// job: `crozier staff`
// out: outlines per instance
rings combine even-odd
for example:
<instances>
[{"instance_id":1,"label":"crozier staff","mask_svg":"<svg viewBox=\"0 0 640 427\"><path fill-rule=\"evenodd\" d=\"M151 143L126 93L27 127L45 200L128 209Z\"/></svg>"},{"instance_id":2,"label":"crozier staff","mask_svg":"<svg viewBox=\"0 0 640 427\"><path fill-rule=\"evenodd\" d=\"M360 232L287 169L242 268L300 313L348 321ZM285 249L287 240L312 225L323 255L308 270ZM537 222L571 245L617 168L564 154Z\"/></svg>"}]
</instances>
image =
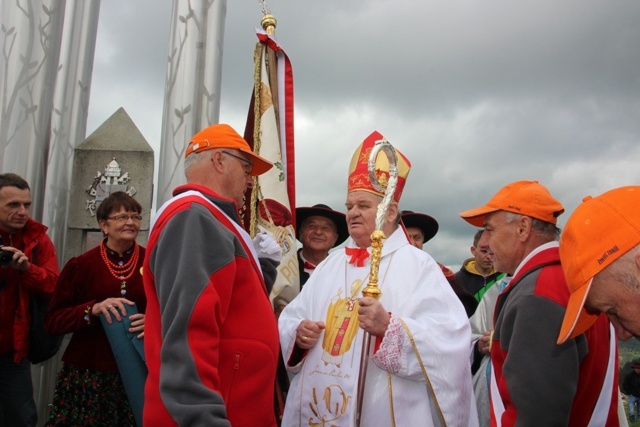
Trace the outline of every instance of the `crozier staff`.
<instances>
[{"instance_id":1,"label":"crozier staff","mask_svg":"<svg viewBox=\"0 0 640 427\"><path fill-rule=\"evenodd\" d=\"M356 150L350 165L346 204L349 235L345 251L334 251L315 271L297 298L284 309L279 320L281 343L287 367L293 374L282 425L293 426L329 422L342 426L355 426L358 374L364 331L371 334L375 342L375 351L368 365L363 401L361 425L371 426L382 425L478 425L472 400L469 349L470 330L465 311L442 274L436 262L426 253L412 246L398 225L399 217L398 203L410 169L410 162L398 151L398 186L383 222L382 230L386 236L380 261L378 286L382 292L380 300L360 296L369 281L371 235L376 227L376 213L384 193L372 187L366 163L374 143L385 137L374 131ZM375 161L379 182L388 180L388 162L382 153Z\"/></svg>"},{"instance_id":2,"label":"crozier staff","mask_svg":"<svg viewBox=\"0 0 640 427\"><path fill-rule=\"evenodd\" d=\"M383 293L378 286L379 280L379 270L383 244L387 236L383 230L388 211L396 190L398 179L397 154L395 150L386 139L374 141L374 145L369 154L368 167L370 183L375 191L383 193L382 199L376 209L375 228L370 237L371 255L371 262L367 285L362 291L362 296L378 301ZM356 393L357 398L355 415L356 427L360 427L362 419L362 413L363 397L366 384L366 377L368 369L368 362L371 355L371 333L365 329L363 338ZM377 162L378 156L381 151L386 155L387 171L388 176L384 176L385 185L380 182L377 172Z\"/></svg>"}]
</instances>

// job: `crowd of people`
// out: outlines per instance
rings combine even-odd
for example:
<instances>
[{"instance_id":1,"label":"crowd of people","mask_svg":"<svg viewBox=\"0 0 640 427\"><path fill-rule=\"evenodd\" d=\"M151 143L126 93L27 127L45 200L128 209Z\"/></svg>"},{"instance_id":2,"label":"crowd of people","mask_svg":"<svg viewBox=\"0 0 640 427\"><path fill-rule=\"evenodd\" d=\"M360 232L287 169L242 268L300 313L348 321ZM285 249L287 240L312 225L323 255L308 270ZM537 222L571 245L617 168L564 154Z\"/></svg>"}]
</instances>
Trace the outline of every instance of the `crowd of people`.
<instances>
[{"instance_id":1,"label":"crowd of people","mask_svg":"<svg viewBox=\"0 0 640 427\"><path fill-rule=\"evenodd\" d=\"M562 233L556 224L565 207L538 181L517 181L503 186L484 205L461 212L459 218L473 226L471 256L455 273L422 249L438 233L439 224L431 215L399 208L412 164L398 148L394 165L382 152L373 161L378 184L370 179L369 153L384 136L373 131L356 147L347 173L346 214L321 203L295 209L300 291L276 311L269 297L282 251L278 241L268 234L249 235L239 214L255 178L272 168L273 162L255 153L231 126L220 124L205 128L190 139L183 158L186 181L156 213L146 249L137 243L143 207L125 192L114 192L100 203L95 216L104 240L96 247L68 261L60 273L55 249L44 226L30 218L30 185L17 174L0 175L0 426L35 426L37 422L29 360L30 310L33 295L50 301L43 325L53 335L73 334L64 352L46 425L57 426L514 426L626 426L620 390L629 395L628 416L633 422L638 417L640 362L633 362L627 376L619 380L618 341L640 337L640 186L621 187L584 200L570 216ZM124 356L124 346L136 356Z\"/></svg>"}]
</instances>

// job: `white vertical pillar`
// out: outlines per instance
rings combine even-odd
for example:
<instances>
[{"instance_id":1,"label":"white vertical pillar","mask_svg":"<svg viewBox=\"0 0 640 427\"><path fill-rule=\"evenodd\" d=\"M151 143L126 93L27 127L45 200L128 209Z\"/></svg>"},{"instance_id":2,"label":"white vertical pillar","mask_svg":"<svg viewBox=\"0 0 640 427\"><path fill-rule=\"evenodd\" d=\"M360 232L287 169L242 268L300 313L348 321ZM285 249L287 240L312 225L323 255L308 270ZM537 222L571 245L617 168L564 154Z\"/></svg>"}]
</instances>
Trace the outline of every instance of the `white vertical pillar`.
<instances>
[{"instance_id":1,"label":"white vertical pillar","mask_svg":"<svg viewBox=\"0 0 640 427\"><path fill-rule=\"evenodd\" d=\"M58 70L55 80L55 90L53 100L53 109L51 113L51 128L44 198L43 222L49 227L49 235L56 246L59 257L65 253L66 212L71 188L71 179L74 148L85 140L88 110L100 5L100 0L67 0L67 4L64 21Z\"/></svg>"},{"instance_id":2,"label":"white vertical pillar","mask_svg":"<svg viewBox=\"0 0 640 427\"><path fill-rule=\"evenodd\" d=\"M66 211L72 162L73 147L83 140L86 128L88 98L98 20L99 0L87 2L80 0L28 0L6 1L2 2L0 43L3 53L0 59L0 165L2 172L14 172L24 177L31 185L32 205L31 217L49 226L50 235L60 254L63 249ZM60 363L58 357L33 367L34 396L38 411L39 425L43 425L53 394L56 373Z\"/></svg>"},{"instance_id":3,"label":"white vertical pillar","mask_svg":"<svg viewBox=\"0 0 640 427\"><path fill-rule=\"evenodd\" d=\"M2 29L0 33L0 44L2 51L0 58L0 169L4 172L16 172L29 182L33 199L31 215L37 220L41 220L44 187L54 84L57 70L59 50L65 6L65 0L6 0L1 2L2 8L0 18Z\"/></svg>"},{"instance_id":4,"label":"white vertical pillar","mask_svg":"<svg viewBox=\"0 0 640 427\"><path fill-rule=\"evenodd\" d=\"M185 182L183 165L182 161L185 149L191 137L202 128L218 122L219 116L224 26L226 15L226 0L173 0L169 54L166 80L156 204L160 206L171 197L174 187Z\"/></svg>"},{"instance_id":5,"label":"white vertical pillar","mask_svg":"<svg viewBox=\"0 0 640 427\"><path fill-rule=\"evenodd\" d=\"M44 190L37 195L43 201L42 222L49 227L48 233L56 248L60 263L65 252L65 244L67 208L70 192L74 150L85 138L91 80L93 68L100 4L100 0L66 0L66 7L64 11L64 23L59 41L60 51L59 58L56 62L56 73L52 75L49 84L53 91L49 120L50 126L47 133L48 155L43 173L46 171ZM56 376L61 366L61 356L68 341L68 337L57 356L32 368L35 401L38 412L38 425L44 425L48 412L48 406L53 400Z\"/></svg>"}]
</instances>

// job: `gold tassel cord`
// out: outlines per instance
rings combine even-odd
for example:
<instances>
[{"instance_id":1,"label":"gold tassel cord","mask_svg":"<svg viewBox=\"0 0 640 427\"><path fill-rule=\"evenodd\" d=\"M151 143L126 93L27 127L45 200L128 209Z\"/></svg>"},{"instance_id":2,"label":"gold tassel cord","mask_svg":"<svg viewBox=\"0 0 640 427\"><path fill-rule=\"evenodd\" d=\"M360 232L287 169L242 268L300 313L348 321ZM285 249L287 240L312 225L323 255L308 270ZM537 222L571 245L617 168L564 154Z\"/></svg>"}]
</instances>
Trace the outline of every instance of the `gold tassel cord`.
<instances>
[{"instance_id":1,"label":"gold tassel cord","mask_svg":"<svg viewBox=\"0 0 640 427\"><path fill-rule=\"evenodd\" d=\"M258 42L254 51L254 104L253 108L254 116L253 145L253 151L260 155L261 141L261 127L260 127L262 111L262 63L263 57L267 63L267 70L269 81L274 81L275 71L275 53L270 50L266 44ZM262 199L259 189L259 177L253 177L253 189L249 203L250 209L249 234L253 238L257 233L257 227L259 211L258 206L258 201ZM263 16L261 23L262 28L270 35L274 35L277 22L276 18L270 13L265 1L261 0ZM277 98L273 100L275 108L277 105ZM279 135L279 123L277 123L278 133ZM278 112L276 107L276 118Z\"/></svg>"},{"instance_id":2,"label":"gold tassel cord","mask_svg":"<svg viewBox=\"0 0 640 427\"><path fill-rule=\"evenodd\" d=\"M253 140L254 144L253 149L254 153L259 153L260 143L260 118L261 120L260 108L261 66L261 62L263 51L263 44L258 42L254 51L254 62L255 66L254 71L254 123ZM253 179L253 191L251 191L251 198L249 202L250 210L250 216L249 233L252 238L257 234L257 221L258 209L257 202L258 198L256 189L258 188L258 178L254 176Z\"/></svg>"}]
</instances>

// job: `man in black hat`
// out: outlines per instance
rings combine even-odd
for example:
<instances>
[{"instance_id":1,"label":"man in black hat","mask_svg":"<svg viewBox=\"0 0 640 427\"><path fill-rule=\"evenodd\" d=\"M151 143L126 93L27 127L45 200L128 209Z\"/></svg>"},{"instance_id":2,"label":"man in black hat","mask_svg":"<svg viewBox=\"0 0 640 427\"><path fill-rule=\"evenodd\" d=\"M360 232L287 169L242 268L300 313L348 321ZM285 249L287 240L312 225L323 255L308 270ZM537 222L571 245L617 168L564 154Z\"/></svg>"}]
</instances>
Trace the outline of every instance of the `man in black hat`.
<instances>
[{"instance_id":1,"label":"man in black hat","mask_svg":"<svg viewBox=\"0 0 640 427\"><path fill-rule=\"evenodd\" d=\"M428 215L407 210L403 210L401 216L402 221L405 227L407 235L414 246L422 250L424 244L434 237L438 231L439 227L438 222L432 217ZM454 272L441 263L437 262L450 285L465 308L468 318L472 315L477 307L478 303L471 294L467 292L456 278Z\"/></svg>"},{"instance_id":2,"label":"man in black hat","mask_svg":"<svg viewBox=\"0 0 640 427\"><path fill-rule=\"evenodd\" d=\"M340 212L332 210L329 206L322 204L317 204L311 207L304 207L296 208L296 222L297 238L302 244L302 248L298 250L298 258L300 278L300 288L304 285L317 265L327 257L330 249L341 244L348 237L348 233L345 215Z\"/></svg>"},{"instance_id":3,"label":"man in black hat","mask_svg":"<svg viewBox=\"0 0 640 427\"><path fill-rule=\"evenodd\" d=\"M438 222L432 217L428 215L407 210L403 210L401 215L402 221L405 226L406 231L413 245L419 249L422 249L424 244L427 242L437 234L439 226Z\"/></svg>"}]
</instances>

